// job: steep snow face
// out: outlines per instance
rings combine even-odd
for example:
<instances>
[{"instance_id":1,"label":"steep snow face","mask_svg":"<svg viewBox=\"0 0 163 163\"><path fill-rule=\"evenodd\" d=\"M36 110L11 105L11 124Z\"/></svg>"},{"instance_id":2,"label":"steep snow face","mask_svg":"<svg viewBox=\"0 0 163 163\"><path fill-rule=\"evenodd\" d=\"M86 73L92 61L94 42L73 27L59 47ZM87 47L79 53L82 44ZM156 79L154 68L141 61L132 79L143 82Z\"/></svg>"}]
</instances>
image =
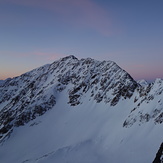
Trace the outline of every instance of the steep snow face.
<instances>
[{"instance_id":1,"label":"steep snow face","mask_svg":"<svg viewBox=\"0 0 163 163\"><path fill-rule=\"evenodd\" d=\"M163 96L163 82L160 78L151 84L145 85L135 82L131 76L112 61L97 61L90 58L78 60L75 56L68 56L52 63L41 67L15 78L6 81L0 87L0 138L1 142L0 151L0 162L10 163L35 162L44 162L48 163L55 162L59 162L63 163L70 162L84 162L105 163L110 162L115 163L119 162L136 163L152 162L158 149L158 147L162 141L162 133L163 129L162 122L163 106L162 102Z\"/></svg>"}]
</instances>

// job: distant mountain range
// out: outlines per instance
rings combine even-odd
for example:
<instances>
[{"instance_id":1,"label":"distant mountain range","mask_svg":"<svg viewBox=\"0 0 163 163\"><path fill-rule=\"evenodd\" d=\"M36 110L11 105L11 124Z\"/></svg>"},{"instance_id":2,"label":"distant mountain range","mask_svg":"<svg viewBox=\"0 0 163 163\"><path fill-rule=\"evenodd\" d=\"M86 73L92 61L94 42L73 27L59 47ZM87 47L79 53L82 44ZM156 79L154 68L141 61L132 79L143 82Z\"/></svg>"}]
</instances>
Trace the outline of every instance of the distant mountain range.
<instances>
[{"instance_id":1,"label":"distant mountain range","mask_svg":"<svg viewBox=\"0 0 163 163\"><path fill-rule=\"evenodd\" d=\"M157 79L152 83L149 84L144 80L137 82L124 70L120 68L117 64L111 61L99 61L89 58L79 60L74 56L68 56L49 64L45 65L17 77L0 82L0 162L7 163L51 163L55 162L60 163L117 163L121 162L126 163L163 163L163 150L161 146L163 139L163 79Z\"/></svg>"}]
</instances>

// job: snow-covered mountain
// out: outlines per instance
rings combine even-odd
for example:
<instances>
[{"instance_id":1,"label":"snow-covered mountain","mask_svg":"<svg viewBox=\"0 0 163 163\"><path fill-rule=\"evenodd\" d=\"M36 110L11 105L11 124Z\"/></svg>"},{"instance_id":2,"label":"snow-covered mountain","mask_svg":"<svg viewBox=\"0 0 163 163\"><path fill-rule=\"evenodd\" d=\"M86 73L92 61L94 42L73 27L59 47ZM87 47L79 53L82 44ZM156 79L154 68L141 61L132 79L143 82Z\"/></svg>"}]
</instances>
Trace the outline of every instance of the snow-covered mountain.
<instances>
[{"instance_id":1,"label":"snow-covered mountain","mask_svg":"<svg viewBox=\"0 0 163 163\"><path fill-rule=\"evenodd\" d=\"M90 58L78 60L75 56L68 56L52 63L33 70L13 79L8 79L0 85L0 162L7 163L51 163L55 162L60 163L70 163L74 162L79 163L116 163L120 162L129 163L152 163L156 155L163 140L163 80L157 78L154 83L148 84L143 81L137 82L125 71L120 68L117 64L111 61L97 61Z\"/></svg>"}]
</instances>

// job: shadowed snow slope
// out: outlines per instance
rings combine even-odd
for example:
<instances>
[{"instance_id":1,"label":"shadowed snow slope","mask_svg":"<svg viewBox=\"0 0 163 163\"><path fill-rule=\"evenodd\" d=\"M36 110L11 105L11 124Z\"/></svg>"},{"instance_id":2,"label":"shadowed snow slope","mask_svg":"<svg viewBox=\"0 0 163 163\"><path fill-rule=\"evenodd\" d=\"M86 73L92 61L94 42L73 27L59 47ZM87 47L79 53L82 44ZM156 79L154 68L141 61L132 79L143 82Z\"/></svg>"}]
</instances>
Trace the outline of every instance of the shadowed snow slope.
<instances>
[{"instance_id":1,"label":"shadowed snow slope","mask_svg":"<svg viewBox=\"0 0 163 163\"><path fill-rule=\"evenodd\" d=\"M139 163L152 162L162 142L163 134L163 81L157 78L154 83L148 84L140 84L133 80L131 76L112 61L97 61L90 58L79 60L73 56L68 56L52 63L33 70L13 79L6 80L0 87L0 162L7 163L51 163L55 162L62 163L70 163L74 162L79 163L116 163L120 162L129 163Z\"/></svg>"}]
</instances>

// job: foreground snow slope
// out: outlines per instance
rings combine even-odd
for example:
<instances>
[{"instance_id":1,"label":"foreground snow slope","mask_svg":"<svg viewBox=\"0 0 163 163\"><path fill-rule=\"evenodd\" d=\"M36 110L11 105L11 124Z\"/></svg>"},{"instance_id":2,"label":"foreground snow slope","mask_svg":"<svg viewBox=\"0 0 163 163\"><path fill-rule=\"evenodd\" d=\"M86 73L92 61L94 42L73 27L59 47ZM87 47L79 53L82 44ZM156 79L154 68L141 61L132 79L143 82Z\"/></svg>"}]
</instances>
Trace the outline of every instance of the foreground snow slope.
<instances>
[{"instance_id":1,"label":"foreground snow slope","mask_svg":"<svg viewBox=\"0 0 163 163\"><path fill-rule=\"evenodd\" d=\"M0 125L0 137L1 141L0 148L0 162L7 163L51 163L55 162L62 163L73 163L71 162L82 163L115 163L119 162L130 163L145 163L153 161L163 139L163 102L163 80L157 79L154 83L150 84L141 85L137 83L123 70L113 62L109 61L102 62L91 59L85 59L79 60L73 56L69 56L53 63L34 70L16 78L10 80L0 87Z\"/></svg>"}]
</instances>

